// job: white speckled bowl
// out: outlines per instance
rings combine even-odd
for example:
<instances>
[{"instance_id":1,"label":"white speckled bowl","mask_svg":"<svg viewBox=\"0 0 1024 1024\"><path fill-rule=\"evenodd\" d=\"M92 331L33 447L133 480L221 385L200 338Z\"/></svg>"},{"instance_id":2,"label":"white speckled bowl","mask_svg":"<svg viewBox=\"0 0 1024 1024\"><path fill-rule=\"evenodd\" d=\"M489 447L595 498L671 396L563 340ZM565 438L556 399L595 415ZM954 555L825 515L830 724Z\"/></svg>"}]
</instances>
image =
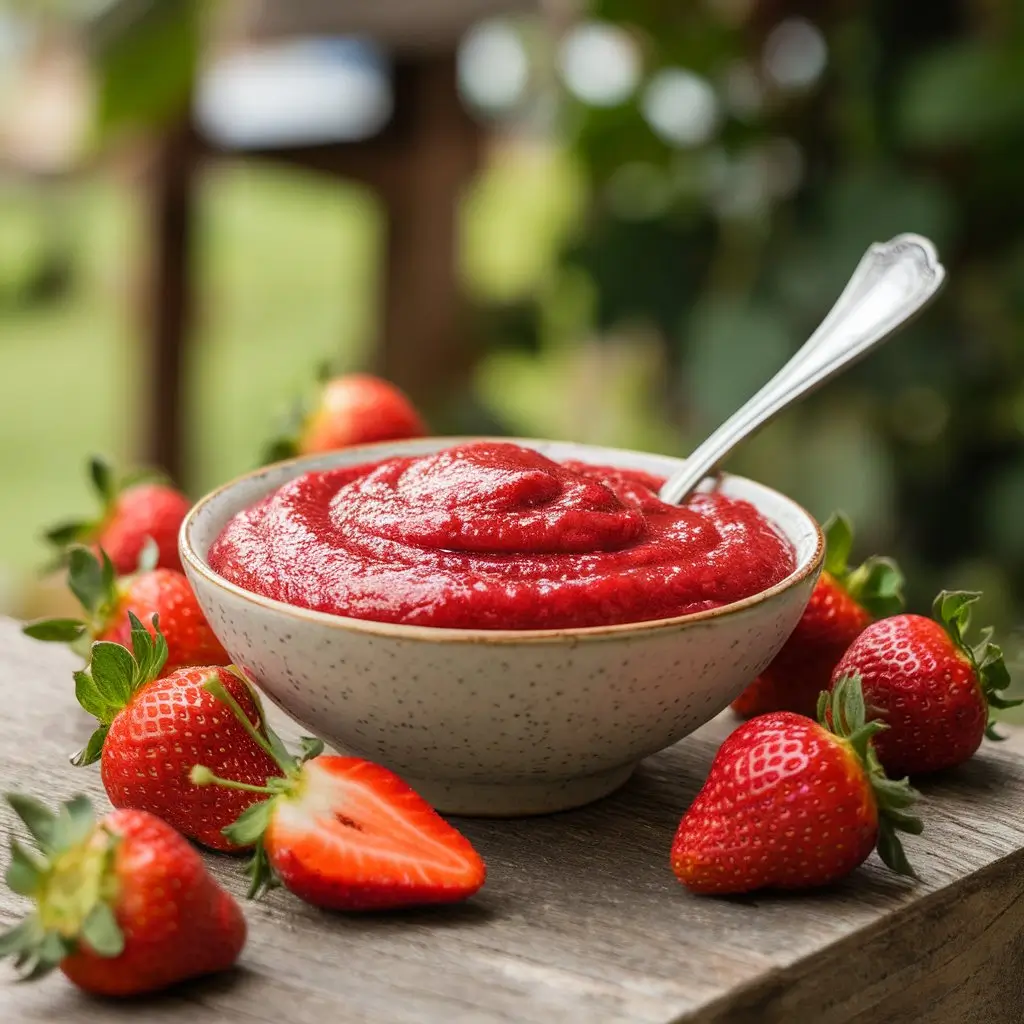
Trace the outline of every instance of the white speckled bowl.
<instances>
[{"instance_id":1,"label":"white speckled bowl","mask_svg":"<svg viewBox=\"0 0 1024 1024\"><path fill-rule=\"evenodd\" d=\"M214 574L205 561L209 547L231 517L305 471L435 451L466 439L433 438L368 446L272 465L231 482L199 501L183 523L179 542L184 566L213 629L239 666L249 672L269 698L309 729L337 747L388 765L444 813L499 817L551 812L585 804L613 791L624 782L641 759L677 741L721 711L769 663L797 623L821 570L824 546L820 528L808 513L780 493L741 477L725 476L721 487L728 494L747 499L775 523L795 547L797 568L787 579L761 594L710 612L635 624L553 631L485 631L392 625L311 612L250 593ZM669 457L568 443L517 440L558 460L572 459L669 475L679 464Z\"/></svg>"}]
</instances>

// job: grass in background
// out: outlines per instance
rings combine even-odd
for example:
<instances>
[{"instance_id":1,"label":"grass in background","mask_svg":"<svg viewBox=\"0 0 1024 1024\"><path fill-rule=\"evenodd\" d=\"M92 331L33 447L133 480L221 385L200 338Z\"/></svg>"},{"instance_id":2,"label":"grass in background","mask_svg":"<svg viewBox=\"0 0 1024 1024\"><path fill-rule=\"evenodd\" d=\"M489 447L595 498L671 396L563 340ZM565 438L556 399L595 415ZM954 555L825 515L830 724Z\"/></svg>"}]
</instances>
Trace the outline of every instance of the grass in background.
<instances>
[{"instance_id":1,"label":"grass in background","mask_svg":"<svg viewBox=\"0 0 1024 1024\"><path fill-rule=\"evenodd\" d=\"M374 341L380 265L380 212L367 192L313 175L264 167L222 164L203 178L197 247L199 304L188 386L190 491L199 493L253 466L276 421L326 358L347 369L364 363ZM145 354L140 332L141 194L105 176L80 182L59 198L67 235L73 240L74 286L65 298L18 311L0 309L0 612L22 612L24 589L46 553L38 534L46 524L94 508L85 477L85 460L96 451L129 463L142 448L137 435ZM473 294L505 301L534 287L551 265L554 246L578 213L579 182L557 154L522 146L505 151L465 204L464 273ZM38 245L44 203L54 198L12 191L0 194L0 278L17 281Z\"/></svg>"},{"instance_id":2,"label":"grass in background","mask_svg":"<svg viewBox=\"0 0 1024 1024\"><path fill-rule=\"evenodd\" d=\"M253 465L276 416L325 357L350 364L358 360L370 339L376 283L376 215L369 198L357 191L301 175L234 167L218 169L204 180L198 265L201 288L190 388L192 490L201 490ZM16 611L18 584L45 554L37 536L42 525L93 507L84 476L85 460L91 452L104 452L124 461L135 458L145 352L139 333L138 269L143 255L137 195L107 178L83 182L62 198L74 242L75 279L71 292L61 300L17 310L0 309L0 582L0 610ZM21 193L0 197L0 235L23 240L37 212ZM9 270L12 252L0 242L1 264Z\"/></svg>"}]
</instances>

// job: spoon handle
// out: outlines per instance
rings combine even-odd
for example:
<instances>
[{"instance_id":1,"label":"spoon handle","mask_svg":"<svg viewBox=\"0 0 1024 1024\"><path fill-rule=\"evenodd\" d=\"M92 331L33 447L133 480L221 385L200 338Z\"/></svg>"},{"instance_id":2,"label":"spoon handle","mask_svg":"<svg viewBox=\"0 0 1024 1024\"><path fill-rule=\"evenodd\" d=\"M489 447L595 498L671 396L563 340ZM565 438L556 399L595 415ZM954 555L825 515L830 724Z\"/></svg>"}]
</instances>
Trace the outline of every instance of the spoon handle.
<instances>
[{"instance_id":1,"label":"spoon handle","mask_svg":"<svg viewBox=\"0 0 1024 1024\"><path fill-rule=\"evenodd\" d=\"M793 402L812 391L874 348L920 309L937 293L946 275L932 242L916 234L902 234L887 242L872 245L861 260L839 299L813 335L769 382L693 451L683 468L662 485L660 496L666 503L679 504L745 439Z\"/></svg>"}]
</instances>

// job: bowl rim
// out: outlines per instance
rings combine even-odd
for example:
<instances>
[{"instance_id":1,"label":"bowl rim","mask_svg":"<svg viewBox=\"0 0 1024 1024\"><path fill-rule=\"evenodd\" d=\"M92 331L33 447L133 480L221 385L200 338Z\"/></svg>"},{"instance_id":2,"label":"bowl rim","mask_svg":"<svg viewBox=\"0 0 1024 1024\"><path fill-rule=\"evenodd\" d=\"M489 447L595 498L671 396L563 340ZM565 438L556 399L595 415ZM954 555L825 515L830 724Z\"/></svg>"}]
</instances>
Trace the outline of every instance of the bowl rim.
<instances>
[{"instance_id":1,"label":"bowl rim","mask_svg":"<svg viewBox=\"0 0 1024 1024\"><path fill-rule=\"evenodd\" d=\"M825 537L819 522L794 499L767 485L736 474L721 473L723 477L746 481L769 491L790 505L814 527L817 539L814 552L804 565L798 565L790 574L766 590L720 607L673 617L601 626L556 629L508 630L411 625L362 619L304 608L248 591L217 574L192 546L190 532L201 511L227 492L245 482L271 470L321 461L333 453L318 453L299 456L261 466L239 475L211 490L192 504L179 529L178 546L183 566L190 569L212 586L266 610L318 625L399 639L441 642L511 644L598 640L632 634L654 633L724 617L743 611L769 600L800 584L821 569L825 556ZM365 451L371 461L375 452L405 443L437 441L442 448L473 442L496 442L518 444L572 445L626 455L643 455L657 458L678 459L664 454L563 440L478 435L456 436L431 435L427 437L385 441L339 449L338 454L350 455Z\"/></svg>"}]
</instances>

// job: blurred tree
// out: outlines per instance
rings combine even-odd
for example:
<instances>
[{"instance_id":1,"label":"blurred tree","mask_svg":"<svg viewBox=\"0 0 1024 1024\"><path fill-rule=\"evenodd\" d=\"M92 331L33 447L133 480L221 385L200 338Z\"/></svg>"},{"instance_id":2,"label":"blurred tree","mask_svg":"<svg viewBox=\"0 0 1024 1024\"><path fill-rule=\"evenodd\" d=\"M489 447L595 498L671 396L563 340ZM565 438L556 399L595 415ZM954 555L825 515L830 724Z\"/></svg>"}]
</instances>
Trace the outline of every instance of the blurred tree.
<instances>
[{"instance_id":1,"label":"blurred tree","mask_svg":"<svg viewBox=\"0 0 1024 1024\"><path fill-rule=\"evenodd\" d=\"M1017 0L916 0L899 4L796 0L707 0L690 5L654 0L592 0L587 17L561 40L562 122L592 198L587 218L562 249L561 262L589 282L591 329L619 343L627 325L646 324L662 341L664 414L691 443L735 408L804 340L829 307L867 245L906 230L933 237L951 274L941 301L881 352L779 421L737 455L732 467L774 482L822 515L841 503L860 520L863 542L895 550L912 572L912 603L921 608L940 585L985 583L994 596L987 611L1005 621L1024 598L1024 535L1017 525L1017 503L1024 495L1024 190L1024 6ZM624 83L616 96L603 83Z\"/></svg>"}]
</instances>

